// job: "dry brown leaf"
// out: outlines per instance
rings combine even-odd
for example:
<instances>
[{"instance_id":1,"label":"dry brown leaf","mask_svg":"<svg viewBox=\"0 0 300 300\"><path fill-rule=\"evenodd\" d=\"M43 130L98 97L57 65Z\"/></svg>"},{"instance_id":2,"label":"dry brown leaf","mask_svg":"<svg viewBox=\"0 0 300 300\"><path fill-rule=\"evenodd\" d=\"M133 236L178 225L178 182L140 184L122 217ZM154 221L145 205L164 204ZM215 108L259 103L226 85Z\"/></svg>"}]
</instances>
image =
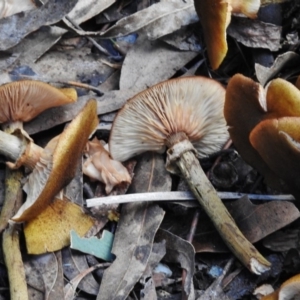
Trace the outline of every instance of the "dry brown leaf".
<instances>
[{"instance_id":1,"label":"dry brown leaf","mask_svg":"<svg viewBox=\"0 0 300 300\"><path fill-rule=\"evenodd\" d=\"M108 269L104 272L97 300L126 299L131 290L143 274L146 268L151 252L155 234L162 220L164 213L162 209L155 205L148 203L140 204L127 204L122 207L121 217L118 226L113 244L112 253L116 255L116 259Z\"/></svg>"},{"instance_id":2,"label":"dry brown leaf","mask_svg":"<svg viewBox=\"0 0 300 300\"><path fill-rule=\"evenodd\" d=\"M103 33L103 36L112 38L113 37L117 37L124 36L142 29L149 39L153 40L177 30L186 25L197 22L198 18L194 8L193 0L180 1L172 0L168 0L166 1L162 1L122 19L113 26Z\"/></svg>"},{"instance_id":3,"label":"dry brown leaf","mask_svg":"<svg viewBox=\"0 0 300 300\"><path fill-rule=\"evenodd\" d=\"M14 46L19 43L22 39L30 33L38 29L42 26L46 25L50 25L59 21L74 7L78 0L57 1L53 0L49 0L46 4L37 9L30 10L20 14L13 15L7 18L0 19L0 50L5 50Z\"/></svg>"},{"instance_id":4,"label":"dry brown leaf","mask_svg":"<svg viewBox=\"0 0 300 300\"><path fill-rule=\"evenodd\" d=\"M264 48L269 49L272 51L278 51L281 47L280 43L281 37L281 26L277 26L269 23L265 23L258 20L253 20L245 18L233 17L227 31L227 33L241 43L248 47L257 48Z\"/></svg>"},{"instance_id":5,"label":"dry brown leaf","mask_svg":"<svg viewBox=\"0 0 300 300\"><path fill-rule=\"evenodd\" d=\"M69 200L65 198L62 200L56 199L40 214L35 218L25 224L24 231L26 242L27 250L29 254L39 254L47 252L57 251L70 244L70 232L73 228L81 237L93 226L94 222L92 218L83 212L81 207L69 201Z\"/></svg>"},{"instance_id":6,"label":"dry brown leaf","mask_svg":"<svg viewBox=\"0 0 300 300\"><path fill-rule=\"evenodd\" d=\"M188 51L182 52L173 49L159 41L155 41L153 42L149 41L142 36L140 36L135 44L128 52L123 63L120 81L120 90L127 89L131 89L137 92L141 91L157 83L170 78L174 73L185 65L197 55L197 52Z\"/></svg>"},{"instance_id":7,"label":"dry brown leaf","mask_svg":"<svg viewBox=\"0 0 300 300\"><path fill-rule=\"evenodd\" d=\"M300 212L293 203L284 201L274 201L263 204L256 205L251 202L248 198L244 196L241 199L224 203L244 235L252 243L257 242L272 233L286 226L300 217ZM207 215L203 213L201 216L201 220L198 224L193 242L196 252L221 252L228 251L225 245L215 230ZM165 216L162 227L167 229L171 227L171 232L185 238L188 234L193 214L189 213L180 217L175 214L170 213Z\"/></svg>"}]
</instances>

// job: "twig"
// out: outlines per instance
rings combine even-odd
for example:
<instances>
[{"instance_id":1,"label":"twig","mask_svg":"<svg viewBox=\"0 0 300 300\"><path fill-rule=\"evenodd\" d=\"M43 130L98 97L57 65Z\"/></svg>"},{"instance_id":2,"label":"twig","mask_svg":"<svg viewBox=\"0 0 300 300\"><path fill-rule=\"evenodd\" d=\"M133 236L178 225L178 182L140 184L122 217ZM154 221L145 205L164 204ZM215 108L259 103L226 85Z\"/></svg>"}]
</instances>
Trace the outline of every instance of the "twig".
<instances>
[{"instance_id":1,"label":"twig","mask_svg":"<svg viewBox=\"0 0 300 300\"><path fill-rule=\"evenodd\" d=\"M179 191L175 192L162 192L140 193L111 196L96 198L87 199L87 207L91 207L100 205L105 204L130 203L134 202L151 201L187 201L196 200L195 196L191 192L187 191ZM253 194L249 194L229 192L218 192L219 197L223 200L232 200L241 198L243 196L247 196L250 200L269 201L279 200L286 201L293 201L296 199L291 195L269 195Z\"/></svg>"}]
</instances>

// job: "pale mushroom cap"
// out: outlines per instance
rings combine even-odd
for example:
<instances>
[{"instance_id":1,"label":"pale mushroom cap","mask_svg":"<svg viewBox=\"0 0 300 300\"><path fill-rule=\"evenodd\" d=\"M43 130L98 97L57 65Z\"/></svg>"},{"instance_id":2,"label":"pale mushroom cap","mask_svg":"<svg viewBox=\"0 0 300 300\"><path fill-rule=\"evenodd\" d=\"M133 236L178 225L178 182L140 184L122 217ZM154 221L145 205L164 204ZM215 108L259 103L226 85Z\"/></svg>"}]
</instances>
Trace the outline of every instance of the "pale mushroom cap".
<instances>
[{"instance_id":1,"label":"pale mushroom cap","mask_svg":"<svg viewBox=\"0 0 300 300\"><path fill-rule=\"evenodd\" d=\"M166 139L175 133L184 132L197 150L199 157L204 157L219 150L228 139L228 134L227 129L223 115L223 108L225 96L225 89L217 82L211 79L200 77L186 77L182 78L169 80L154 86L140 93L128 101L119 112L114 121L110 137L109 146L110 152L113 158L120 161L125 161L131 157L146 151L164 152L165 148Z\"/></svg>"},{"instance_id":2,"label":"pale mushroom cap","mask_svg":"<svg viewBox=\"0 0 300 300\"><path fill-rule=\"evenodd\" d=\"M0 123L19 121L24 122L29 121L45 110L49 108L74 102L76 101L77 97L76 91L73 89L58 89L50 85L43 82L30 80L23 80L10 83L0 86L0 105L1 109L0 114Z\"/></svg>"},{"instance_id":3,"label":"pale mushroom cap","mask_svg":"<svg viewBox=\"0 0 300 300\"><path fill-rule=\"evenodd\" d=\"M256 18L257 16L257 14L261 4L260 0L230 0L229 2L232 7L232 12L235 13L241 13L245 15L250 18Z\"/></svg>"}]
</instances>

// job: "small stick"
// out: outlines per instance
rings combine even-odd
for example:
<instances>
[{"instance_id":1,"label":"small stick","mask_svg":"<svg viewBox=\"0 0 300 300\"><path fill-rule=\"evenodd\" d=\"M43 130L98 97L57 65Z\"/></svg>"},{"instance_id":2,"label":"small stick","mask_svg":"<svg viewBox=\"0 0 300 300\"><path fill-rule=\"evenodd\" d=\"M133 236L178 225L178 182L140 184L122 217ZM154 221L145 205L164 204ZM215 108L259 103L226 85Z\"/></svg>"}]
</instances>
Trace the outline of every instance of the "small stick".
<instances>
[{"instance_id":1,"label":"small stick","mask_svg":"<svg viewBox=\"0 0 300 300\"><path fill-rule=\"evenodd\" d=\"M194 194L188 191L178 191L176 192L158 192L140 193L120 195L111 196L96 198L87 199L87 207L92 207L100 205L117 204L137 202L148 201L189 201L196 200ZM293 201L296 199L291 195L271 195L251 194L228 192L218 192L219 197L223 200L235 200L245 196L252 200L267 201Z\"/></svg>"}]
</instances>

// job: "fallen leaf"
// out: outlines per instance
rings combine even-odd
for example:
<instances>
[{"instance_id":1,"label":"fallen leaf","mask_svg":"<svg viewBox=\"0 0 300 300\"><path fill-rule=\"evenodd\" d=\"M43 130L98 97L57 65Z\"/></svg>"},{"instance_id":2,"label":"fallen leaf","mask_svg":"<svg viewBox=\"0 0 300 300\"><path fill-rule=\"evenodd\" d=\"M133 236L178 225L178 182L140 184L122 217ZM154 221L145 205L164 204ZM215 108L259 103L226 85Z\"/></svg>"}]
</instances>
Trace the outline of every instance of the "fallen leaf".
<instances>
[{"instance_id":1,"label":"fallen leaf","mask_svg":"<svg viewBox=\"0 0 300 300\"><path fill-rule=\"evenodd\" d=\"M64 288L64 296L65 294L64 300L71 300L75 299L76 295L76 291L77 287L84 278L92 272L96 270L98 268L103 267L103 264L97 264L97 265L90 267L83 271L70 281Z\"/></svg>"},{"instance_id":2,"label":"fallen leaf","mask_svg":"<svg viewBox=\"0 0 300 300\"><path fill-rule=\"evenodd\" d=\"M182 52L173 49L164 44L160 41L150 41L140 35L136 43L128 52L123 63L120 81L120 89L131 89L137 92L141 91L155 84L168 79L178 70L185 65L197 55L197 52L188 51Z\"/></svg>"},{"instance_id":3,"label":"fallen leaf","mask_svg":"<svg viewBox=\"0 0 300 300\"><path fill-rule=\"evenodd\" d=\"M286 230L281 230L277 231L263 239L262 244L263 242L264 248L265 247L273 251L284 252L288 251L292 249L297 249L300 243L299 236L300 238L299 230L297 229L290 229Z\"/></svg>"},{"instance_id":4,"label":"fallen leaf","mask_svg":"<svg viewBox=\"0 0 300 300\"><path fill-rule=\"evenodd\" d=\"M105 38L120 37L130 34L142 29L144 34L150 39L153 40L165 35L173 32L181 28L181 27L198 21L198 17L195 11L193 0L180 1L172 0L168 0L153 4L149 7L122 19L102 34Z\"/></svg>"},{"instance_id":5,"label":"fallen leaf","mask_svg":"<svg viewBox=\"0 0 300 300\"><path fill-rule=\"evenodd\" d=\"M78 0L67 0L63 1L49 0L46 4L37 9L26 11L21 14L16 14L4 19L0 19L0 50L6 50L14 46L19 43L22 39L30 33L40 28L41 26L54 24L62 19L74 7Z\"/></svg>"},{"instance_id":6,"label":"fallen leaf","mask_svg":"<svg viewBox=\"0 0 300 300\"><path fill-rule=\"evenodd\" d=\"M277 26L269 23L265 23L260 21L246 18L237 17L233 17L229 26L227 29L227 33L241 43L248 47L257 48L264 48L269 49L272 51L278 51L281 47L280 43L281 39L281 26Z\"/></svg>"},{"instance_id":7,"label":"fallen leaf","mask_svg":"<svg viewBox=\"0 0 300 300\"><path fill-rule=\"evenodd\" d=\"M278 55L273 64L270 68L262 66L262 65L256 63L255 66L256 76L261 85L265 86L268 82L269 81L275 77L284 67L291 67L299 64L300 60L300 56L294 52L290 51L286 52L281 55Z\"/></svg>"},{"instance_id":8,"label":"fallen leaf","mask_svg":"<svg viewBox=\"0 0 300 300\"><path fill-rule=\"evenodd\" d=\"M124 299L127 297L133 287L143 274L147 266L151 252L155 234L162 220L164 213L162 209L157 206L150 203L143 204L127 204L122 207L121 216L115 236L112 253L116 255L116 258L110 267L105 270L102 280L97 300Z\"/></svg>"},{"instance_id":9,"label":"fallen leaf","mask_svg":"<svg viewBox=\"0 0 300 300\"><path fill-rule=\"evenodd\" d=\"M187 273L185 280L184 286L184 290L189 300L195 299L194 290L193 280L193 276L195 271L195 249L190 243L166 230L159 229L155 238L155 241L158 242L165 240L166 244L166 254L164 260L169 262L176 263L180 263L182 269L185 269Z\"/></svg>"},{"instance_id":10,"label":"fallen leaf","mask_svg":"<svg viewBox=\"0 0 300 300\"><path fill-rule=\"evenodd\" d=\"M252 243L257 242L272 233L280 229L294 221L300 217L300 212L293 203L288 202L274 201L258 205L254 204L245 196L238 200L224 203L230 213L236 222L238 226L247 239ZM198 224L193 242L196 252L224 252L228 250L218 234L214 229L206 214L202 213L200 218L202 219ZM188 233L191 222L192 214L188 214L183 217L173 216L169 214L165 218L161 228L168 228L171 221L173 223L171 232L185 238Z\"/></svg>"},{"instance_id":11,"label":"fallen leaf","mask_svg":"<svg viewBox=\"0 0 300 300\"><path fill-rule=\"evenodd\" d=\"M198 38L194 32L194 28L192 28L188 26L183 26L183 27L175 32L162 37L162 38L159 39L179 50L184 51L189 51L200 52L202 48L199 42Z\"/></svg>"},{"instance_id":12,"label":"fallen leaf","mask_svg":"<svg viewBox=\"0 0 300 300\"><path fill-rule=\"evenodd\" d=\"M70 282L77 276L81 274L89 268L85 255L79 252L71 250L69 247L65 247L65 248L61 250L62 254L63 270L64 275ZM79 289L89 294L97 295L100 287L99 283L95 279L93 274L86 274L81 280L78 285Z\"/></svg>"},{"instance_id":13,"label":"fallen leaf","mask_svg":"<svg viewBox=\"0 0 300 300\"><path fill-rule=\"evenodd\" d=\"M72 120L79 112L84 106L91 96L83 96L78 98L77 102L72 105L66 105L57 109L50 109L44 112L38 116L33 120L24 124L24 130L30 134L33 134L49 129L53 127ZM101 97L93 97L93 99L97 100L97 114L99 115L118 110L118 109L122 107L128 99L135 95L134 90L130 90L111 91L106 93Z\"/></svg>"},{"instance_id":14,"label":"fallen leaf","mask_svg":"<svg viewBox=\"0 0 300 300\"><path fill-rule=\"evenodd\" d=\"M0 19L3 18L10 16L17 13L33 9L37 8L34 2L30 0L24 0L20 2L21 1L15 0L11 0L8 2L5 0L1 3L0 14Z\"/></svg>"},{"instance_id":15,"label":"fallen leaf","mask_svg":"<svg viewBox=\"0 0 300 300\"><path fill-rule=\"evenodd\" d=\"M30 264L36 273L37 271L42 281L42 285L38 288L44 288L45 290L43 299L51 300L60 299L64 299L63 286L63 282L64 282L62 269L61 252L57 252L55 253L49 253L36 256L30 256Z\"/></svg>"},{"instance_id":16,"label":"fallen leaf","mask_svg":"<svg viewBox=\"0 0 300 300\"><path fill-rule=\"evenodd\" d=\"M133 178L131 185L129 189L129 194L133 194L137 193L141 191L147 192L166 192L171 190L172 182L170 174L166 169L164 160L161 154L153 152L147 152L139 156L138 162L135 168L135 175Z\"/></svg>"},{"instance_id":17,"label":"fallen leaf","mask_svg":"<svg viewBox=\"0 0 300 300\"><path fill-rule=\"evenodd\" d=\"M81 207L64 198L63 200L56 199L41 213L33 219L25 224L24 231L26 242L27 250L29 254L39 254L59 250L70 244L70 232L73 228L81 237L92 227L94 223L93 219L84 213Z\"/></svg>"},{"instance_id":18,"label":"fallen leaf","mask_svg":"<svg viewBox=\"0 0 300 300\"><path fill-rule=\"evenodd\" d=\"M76 232L77 231L72 230L71 233L71 249L80 251L87 254L90 254L103 260L108 261L112 261L114 257L111 252L114 235L110 232L106 230L103 230L102 235L100 239L96 237L85 238L81 238Z\"/></svg>"}]
</instances>

